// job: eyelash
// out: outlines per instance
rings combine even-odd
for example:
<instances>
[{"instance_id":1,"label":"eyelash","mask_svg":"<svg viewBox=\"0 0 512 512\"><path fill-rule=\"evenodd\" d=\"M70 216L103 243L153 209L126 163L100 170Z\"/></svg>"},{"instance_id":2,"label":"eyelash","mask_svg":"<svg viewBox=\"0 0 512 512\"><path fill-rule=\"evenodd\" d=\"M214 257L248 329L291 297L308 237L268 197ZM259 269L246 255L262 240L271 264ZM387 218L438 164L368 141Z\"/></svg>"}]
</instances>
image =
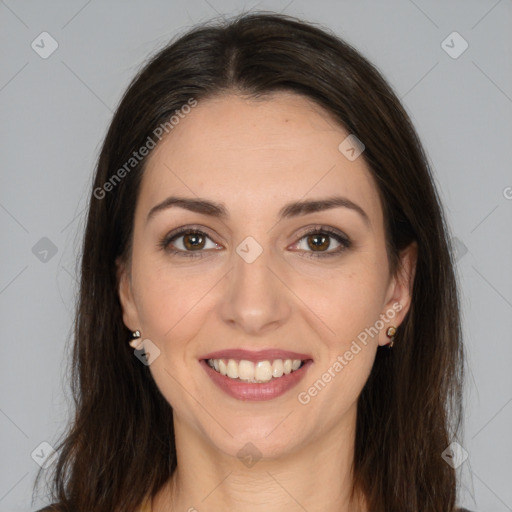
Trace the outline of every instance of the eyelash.
<instances>
[{"instance_id":1,"label":"eyelash","mask_svg":"<svg viewBox=\"0 0 512 512\"><path fill-rule=\"evenodd\" d=\"M352 246L351 240L345 235L333 229L326 226L316 226L313 228L303 233L295 244L296 244L306 237L320 234L327 235L340 244L340 247L328 252L300 251L304 257L321 258L336 256ZM163 237L158 244L160 248L174 255L178 255L186 257L204 257L204 250L190 251L184 251L180 249L172 249L168 246L174 241L182 236L196 234L209 238L213 242L210 236L200 229L192 227L186 227L170 233Z\"/></svg>"}]
</instances>

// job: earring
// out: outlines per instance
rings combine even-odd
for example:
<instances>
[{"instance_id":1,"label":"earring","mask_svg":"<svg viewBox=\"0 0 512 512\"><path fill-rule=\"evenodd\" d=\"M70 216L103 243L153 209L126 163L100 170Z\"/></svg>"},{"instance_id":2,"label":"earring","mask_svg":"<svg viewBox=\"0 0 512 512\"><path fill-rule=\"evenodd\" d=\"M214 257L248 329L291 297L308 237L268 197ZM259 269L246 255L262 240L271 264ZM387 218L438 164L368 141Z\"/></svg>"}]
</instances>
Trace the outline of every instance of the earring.
<instances>
[{"instance_id":1,"label":"earring","mask_svg":"<svg viewBox=\"0 0 512 512\"><path fill-rule=\"evenodd\" d=\"M392 348L394 344L394 338L396 334L397 330L398 329L394 326L391 326L387 329L386 334L389 339L390 337L390 342L387 344L388 348Z\"/></svg>"},{"instance_id":2,"label":"earring","mask_svg":"<svg viewBox=\"0 0 512 512\"><path fill-rule=\"evenodd\" d=\"M141 334L139 330L135 330L137 331L132 332L132 340L129 341L129 344L132 348L137 349L141 342Z\"/></svg>"}]
</instances>

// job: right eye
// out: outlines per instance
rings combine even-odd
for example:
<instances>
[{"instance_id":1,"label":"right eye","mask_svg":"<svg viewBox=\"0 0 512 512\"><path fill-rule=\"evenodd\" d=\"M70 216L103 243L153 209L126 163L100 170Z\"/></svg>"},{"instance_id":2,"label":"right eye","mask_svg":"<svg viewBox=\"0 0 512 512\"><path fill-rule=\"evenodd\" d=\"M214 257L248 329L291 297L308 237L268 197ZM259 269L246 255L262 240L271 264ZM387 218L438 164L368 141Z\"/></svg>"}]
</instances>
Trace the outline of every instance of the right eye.
<instances>
[{"instance_id":1,"label":"right eye","mask_svg":"<svg viewBox=\"0 0 512 512\"><path fill-rule=\"evenodd\" d=\"M201 256L203 251L208 250L218 250L223 247L212 240L207 234L200 230L196 229L185 228L167 235L162 241L160 245L165 249L173 254L175 254L187 257Z\"/></svg>"}]
</instances>

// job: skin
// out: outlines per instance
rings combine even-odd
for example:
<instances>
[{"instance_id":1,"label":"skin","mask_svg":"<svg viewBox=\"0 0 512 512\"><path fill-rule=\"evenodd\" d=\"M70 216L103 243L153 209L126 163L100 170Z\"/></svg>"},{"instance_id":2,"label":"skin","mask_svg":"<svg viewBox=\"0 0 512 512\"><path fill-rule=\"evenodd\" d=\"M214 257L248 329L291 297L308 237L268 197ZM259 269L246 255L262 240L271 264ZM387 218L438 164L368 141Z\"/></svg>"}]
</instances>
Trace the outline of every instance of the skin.
<instances>
[{"instance_id":1,"label":"skin","mask_svg":"<svg viewBox=\"0 0 512 512\"><path fill-rule=\"evenodd\" d=\"M385 246L383 212L375 183L362 156L350 162L337 148L349 133L312 101L299 95L281 92L257 101L232 94L201 101L150 154L136 207L131 261L119 264L119 291L125 325L156 345L162 353L149 367L156 383L174 411L178 469L153 501L153 511L175 510L224 511L228 510L273 511L366 511L362 497L350 498L357 399L369 375L378 346L390 342L384 331L391 325L399 326L409 308L417 250L413 244L401 254L402 268L391 276ZM215 386L198 361L207 352L229 348L261 349L276 348L310 354L314 361L303 380L293 389L276 399L259 402L236 401ZM304 406L296 395L307 390L350 346L359 334L393 309L399 303L402 309L381 329L325 387ZM174 229L192 224L210 236L200 258L173 254L159 246L159 241ZM368 225L357 211L341 207L278 220L278 212L288 202L326 198L341 195L358 204L368 215ZM351 239L352 246L330 257L307 257L314 252L303 233L318 224L339 230ZM171 195L222 202L230 216L223 220L177 207L162 210L146 220L150 210ZM264 250L254 262L248 263L236 253L236 247L250 235ZM249 469L236 455L250 441L263 457ZM175 248L185 249L183 236L173 242ZM331 238L327 251L334 251L340 244Z\"/></svg>"}]
</instances>

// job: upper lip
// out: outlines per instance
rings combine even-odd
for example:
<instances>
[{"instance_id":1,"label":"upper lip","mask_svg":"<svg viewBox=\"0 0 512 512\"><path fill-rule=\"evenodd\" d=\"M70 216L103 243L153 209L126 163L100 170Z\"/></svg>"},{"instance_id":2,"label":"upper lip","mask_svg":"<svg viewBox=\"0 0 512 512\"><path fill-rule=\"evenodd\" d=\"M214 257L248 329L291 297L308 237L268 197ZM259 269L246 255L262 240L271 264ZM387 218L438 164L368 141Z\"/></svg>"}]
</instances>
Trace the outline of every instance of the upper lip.
<instances>
[{"instance_id":1,"label":"upper lip","mask_svg":"<svg viewBox=\"0 0 512 512\"><path fill-rule=\"evenodd\" d=\"M291 351L276 349L268 349L256 351L251 351L243 349L228 349L224 350L221 350L209 353L199 358L204 360L213 359L223 359L246 360L254 362L268 360L272 361L278 359L296 359L305 360L312 359L310 355Z\"/></svg>"}]
</instances>

